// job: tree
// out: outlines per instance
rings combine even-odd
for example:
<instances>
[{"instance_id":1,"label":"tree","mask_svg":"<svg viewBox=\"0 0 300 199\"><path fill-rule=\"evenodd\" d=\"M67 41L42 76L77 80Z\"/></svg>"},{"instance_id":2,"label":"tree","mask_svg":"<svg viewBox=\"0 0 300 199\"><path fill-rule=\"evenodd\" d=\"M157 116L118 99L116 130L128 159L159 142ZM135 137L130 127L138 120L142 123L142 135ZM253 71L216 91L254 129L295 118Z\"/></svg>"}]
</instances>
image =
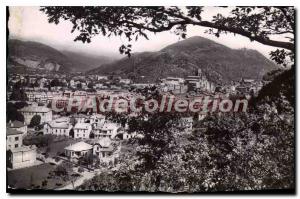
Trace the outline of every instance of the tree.
<instances>
[{"instance_id":1,"label":"tree","mask_svg":"<svg viewBox=\"0 0 300 199\"><path fill-rule=\"evenodd\" d=\"M20 109L26 106L28 106L27 102L25 101L19 101L21 102L17 102L13 105L15 105L16 109Z\"/></svg>"},{"instance_id":2,"label":"tree","mask_svg":"<svg viewBox=\"0 0 300 199\"><path fill-rule=\"evenodd\" d=\"M47 186L48 182L47 180L43 180L42 183L42 187L46 188L45 187Z\"/></svg>"},{"instance_id":3,"label":"tree","mask_svg":"<svg viewBox=\"0 0 300 199\"><path fill-rule=\"evenodd\" d=\"M10 97L10 100L21 101L27 101L28 99L27 95L23 89L17 88L14 87Z\"/></svg>"},{"instance_id":4,"label":"tree","mask_svg":"<svg viewBox=\"0 0 300 199\"><path fill-rule=\"evenodd\" d=\"M92 131L89 136L90 139L94 139L95 137L95 135Z\"/></svg>"},{"instance_id":5,"label":"tree","mask_svg":"<svg viewBox=\"0 0 300 199\"><path fill-rule=\"evenodd\" d=\"M41 121L41 116L39 115L34 115L31 120L29 126L30 127L34 127L39 125Z\"/></svg>"},{"instance_id":6,"label":"tree","mask_svg":"<svg viewBox=\"0 0 300 199\"><path fill-rule=\"evenodd\" d=\"M24 122L24 115L23 117L22 113L18 112L17 107L16 108L15 104L11 103L7 103L6 108L6 118L7 122L11 121L15 121L15 120L19 121Z\"/></svg>"},{"instance_id":7,"label":"tree","mask_svg":"<svg viewBox=\"0 0 300 199\"><path fill-rule=\"evenodd\" d=\"M218 37L223 33L232 33L247 37L252 41L256 41L263 44L279 48L275 51L271 52L271 58L278 63L283 64L286 57L288 56L293 60L295 48L294 42L295 22L295 11L293 7L238 7L228 8L220 7L218 12L224 11L229 13L228 16L218 13L212 16L212 20L204 20L202 15L208 9L204 7L179 7L174 6L170 7L42 7L41 10L47 15L49 23L53 23L57 24L61 21L66 20L70 21L73 25L71 32L79 32L74 41L90 42L93 36L101 34L108 37L113 35L125 37L128 41L137 40L141 37L148 39L148 32L157 33L174 30L175 34L185 39L188 25L203 27L208 28L207 32ZM120 53L124 53L130 56L132 44L123 45L119 49ZM274 36L282 38L276 40Z\"/></svg>"},{"instance_id":8,"label":"tree","mask_svg":"<svg viewBox=\"0 0 300 199\"><path fill-rule=\"evenodd\" d=\"M77 89L82 89L82 83L79 83L76 85Z\"/></svg>"},{"instance_id":9,"label":"tree","mask_svg":"<svg viewBox=\"0 0 300 199\"><path fill-rule=\"evenodd\" d=\"M74 129L72 128L69 133L69 136L73 138L74 138Z\"/></svg>"},{"instance_id":10,"label":"tree","mask_svg":"<svg viewBox=\"0 0 300 199\"><path fill-rule=\"evenodd\" d=\"M51 79L50 86L53 87L61 86L61 82L56 78L52 80Z\"/></svg>"},{"instance_id":11,"label":"tree","mask_svg":"<svg viewBox=\"0 0 300 199\"><path fill-rule=\"evenodd\" d=\"M88 88L93 89L94 85L92 82L89 82L87 86Z\"/></svg>"}]
</instances>

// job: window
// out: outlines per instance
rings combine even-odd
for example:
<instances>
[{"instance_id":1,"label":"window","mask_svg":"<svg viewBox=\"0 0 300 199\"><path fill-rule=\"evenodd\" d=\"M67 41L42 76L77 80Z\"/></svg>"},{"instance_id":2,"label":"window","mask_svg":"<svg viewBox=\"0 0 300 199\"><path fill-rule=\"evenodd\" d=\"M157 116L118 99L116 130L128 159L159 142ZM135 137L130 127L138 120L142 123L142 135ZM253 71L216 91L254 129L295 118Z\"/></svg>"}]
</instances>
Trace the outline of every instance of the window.
<instances>
[{"instance_id":1,"label":"window","mask_svg":"<svg viewBox=\"0 0 300 199\"><path fill-rule=\"evenodd\" d=\"M18 144L15 144L15 148L18 148Z\"/></svg>"},{"instance_id":2,"label":"window","mask_svg":"<svg viewBox=\"0 0 300 199\"><path fill-rule=\"evenodd\" d=\"M19 137L15 137L15 141L18 141L19 139Z\"/></svg>"}]
</instances>

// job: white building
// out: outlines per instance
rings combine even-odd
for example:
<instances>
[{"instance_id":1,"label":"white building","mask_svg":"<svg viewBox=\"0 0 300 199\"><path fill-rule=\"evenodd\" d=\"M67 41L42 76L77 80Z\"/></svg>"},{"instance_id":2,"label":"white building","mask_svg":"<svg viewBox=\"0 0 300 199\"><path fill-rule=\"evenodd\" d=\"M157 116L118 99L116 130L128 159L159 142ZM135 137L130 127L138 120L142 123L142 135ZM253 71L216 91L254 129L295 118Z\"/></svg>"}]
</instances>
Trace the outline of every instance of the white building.
<instances>
[{"instance_id":1,"label":"white building","mask_svg":"<svg viewBox=\"0 0 300 199\"><path fill-rule=\"evenodd\" d=\"M92 128L91 124L87 123L77 123L74 128L74 138L88 139L90 136L91 130L92 132Z\"/></svg>"},{"instance_id":2,"label":"white building","mask_svg":"<svg viewBox=\"0 0 300 199\"><path fill-rule=\"evenodd\" d=\"M30 122L33 116L36 115L40 115L41 119L41 123L48 122L52 120L52 110L46 107L42 106L39 106L33 105L31 106L25 107L19 110L19 112L21 112L23 114L26 124L30 124Z\"/></svg>"},{"instance_id":3,"label":"white building","mask_svg":"<svg viewBox=\"0 0 300 199\"><path fill-rule=\"evenodd\" d=\"M71 130L73 126L70 123L70 119L66 117L62 117L64 118L59 118L55 120L45 123L43 131L44 135L46 134L50 134L60 136L65 136L69 137L70 135L70 130Z\"/></svg>"},{"instance_id":4,"label":"white building","mask_svg":"<svg viewBox=\"0 0 300 199\"><path fill-rule=\"evenodd\" d=\"M103 162L109 164L109 163L114 164L115 160L118 156L118 153L114 153L114 149L112 145L111 144L111 140L108 138L104 138L102 139L101 139L97 142L94 144L93 149L93 154L99 157L100 162Z\"/></svg>"},{"instance_id":5,"label":"white building","mask_svg":"<svg viewBox=\"0 0 300 199\"><path fill-rule=\"evenodd\" d=\"M9 123L7 123L7 128L9 128L19 131L23 133L22 135L26 135L27 133L27 126L25 122L21 122L16 120L17 121L9 121Z\"/></svg>"},{"instance_id":6,"label":"white building","mask_svg":"<svg viewBox=\"0 0 300 199\"><path fill-rule=\"evenodd\" d=\"M118 130L120 127L120 125L119 124L106 121L103 123L105 124L94 126L93 131L95 139L96 138L105 138L107 137L112 139L113 138L117 135L118 131Z\"/></svg>"},{"instance_id":7,"label":"white building","mask_svg":"<svg viewBox=\"0 0 300 199\"><path fill-rule=\"evenodd\" d=\"M14 169L26 167L34 165L34 164L36 160L36 146L23 146L23 139L22 135L23 133L14 129L8 128L6 129L7 153L7 166Z\"/></svg>"},{"instance_id":8,"label":"white building","mask_svg":"<svg viewBox=\"0 0 300 199\"><path fill-rule=\"evenodd\" d=\"M65 148L65 155L71 159L78 159L78 158L86 156L93 153L93 145L88 144L82 141L71 145Z\"/></svg>"},{"instance_id":9,"label":"white building","mask_svg":"<svg viewBox=\"0 0 300 199\"><path fill-rule=\"evenodd\" d=\"M105 116L101 114L95 114L91 116L90 116L89 120L90 118L90 123L93 124L99 125L104 124L105 120Z\"/></svg>"},{"instance_id":10,"label":"white building","mask_svg":"<svg viewBox=\"0 0 300 199\"><path fill-rule=\"evenodd\" d=\"M166 77L168 78L162 79L161 87L162 91L166 92L171 91L175 93L183 93L187 91L187 87L188 86L184 85L184 79L182 78L170 77Z\"/></svg>"}]
</instances>

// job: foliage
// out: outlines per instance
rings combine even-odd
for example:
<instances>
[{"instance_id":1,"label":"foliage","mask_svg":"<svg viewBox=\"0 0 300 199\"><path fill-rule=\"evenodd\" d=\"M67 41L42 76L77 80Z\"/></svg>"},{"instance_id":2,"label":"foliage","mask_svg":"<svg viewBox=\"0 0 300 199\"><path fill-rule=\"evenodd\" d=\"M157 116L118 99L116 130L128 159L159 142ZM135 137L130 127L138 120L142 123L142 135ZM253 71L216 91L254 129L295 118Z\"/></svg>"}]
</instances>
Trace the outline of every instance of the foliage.
<instances>
[{"instance_id":1,"label":"foliage","mask_svg":"<svg viewBox=\"0 0 300 199\"><path fill-rule=\"evenodd\" d=\"M256 101L256 106L251 108L249 112L218 114L211 114L202 121L196 122L193 133L189 134L176 133L176 117L159 113L145 114L145 118L140 116L132 119L128 119L129 131L136 132L141 135L129 143L136 145L131 152L127 151L125 156L120 156L118 170L99 175L79 187L80 190L129 191L151 191L184 192L219 191L289 189L294 189L295 182L294 177L294 109L291 103L280 94L273 93L273 97L279 102L266 101L266 96ZM157 94L153 91L141 90L146 97L153 97ZM291 78L287 78L294 73L286 72L287 84L291 84ZM285 95L290 95L292 91L287 86ZM279 106L284 111L279 111ZM281 88L280 93L284 93Z\"/></svg>"},{"instance_id":2,"label":"foliage","mask_svg":"<svg viewBox=\"0 0 300 199\"><path fill-rule=\"evenodd\" d=\"M27 103L26 101L20 101L18 102L17 102L14 104L16 108L17 109L21 109L29 105Z\"/></svg>"},{"instance_id":3,"label":"foliage","mask_svg":"<svg viewBox=\"0 0 300 199\"><path fill-rule=\"evenodd\" d=\"M49 23L53 23L58 24L60 21L67 20L71 22L73 26L71 32L79 32L74 41L80 41L90 43L93 37L100 34L107 37L116 36L124 37L128 40L129 44L123 44L119 49L120 53L130 56L132 47L131 41L137 40L141 37L148 39L148 32L158 33L172 30L182 38L186 38L187 25L204 27L208 28L207 32L218 37L223 33L232 33L241 35L247 37L252 41L256 41L263 44L285 49L279 54L275 52L271 53L273 59L279 63L282 62L283 54L292 52L290 58L293 59L294 45L295 15L293 7L247 7L219 8L218 13L213 16L211 21L203 20L202 16L205 11L206 7L179 7L173 6L171 7L42 7L40 10L47 14ZM285 38L285 42L280 39L274 41L274 35ZM220 14L223 10L230 13L227 16Z\"/></svg>"},{"instance_id":4,"label":"foliage","mask_svg":"<svg viewBox=\"0 0 300 199\"><path fill-rule=\"evenodd\" d=\"M81 166L80 168L79 166L78 171L80 173L84 172L84 170Z\"/></svg>"},{"instance_id":5,"label":"foliage","mask_svg":"<svg viewBox=\"0 0 300 199\"><path fill-rule=\"evenodd\" d=\"M23 142L24 145L36 145L38 147L46 147L50 146L50 145L53 141L54 140L53 136L49 135L35 136L31 136L27 135L29 136L24 137Z\"/></svg>"},{"instance_id":6,"label":"foliage","mask_svg":"<svg viewBox=\"0 0 300 199\"><path fill-rule=\"evenodd\" d=\"M30 127L34 127L40 125L41 120L41 116L39 115L34 115L31 120L29 126Z\"/></svg>"},{"instance_id":7,"label":"foliage","mask_svg":"<svg viewBox=\"0 0 300 199\"><path fill-rule=\"evenodd\" d=\"M28 98L24 90L20 88L16 88L14 87L10 96L10 100L21 101L27 101L28 99Z\"/></svg>"},{"instance_id":8,"label":"foliage","mask_svg":"<svg viewBox=\"0 0 300 199\"><path fill-rule=\"evenodd\" d=\"M11 121L15 121L15 120L19 121L24 122L24 115L23 117L22 113L18 112L17 108L15 104L9 102L8 104L7 102L6 109L6 120L7 122Z\"/></svg>"}]
</instances>

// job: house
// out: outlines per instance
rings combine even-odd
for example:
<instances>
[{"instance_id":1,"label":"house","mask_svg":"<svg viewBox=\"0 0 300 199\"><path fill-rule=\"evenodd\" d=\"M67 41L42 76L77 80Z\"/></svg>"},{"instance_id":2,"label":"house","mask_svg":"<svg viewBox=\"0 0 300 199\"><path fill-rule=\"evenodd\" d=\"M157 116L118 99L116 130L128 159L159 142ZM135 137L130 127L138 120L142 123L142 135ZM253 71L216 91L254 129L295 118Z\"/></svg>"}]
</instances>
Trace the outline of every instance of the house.
<instances>
[{"instance_id":1,"label":"house","mask_svg":"<svg viewBox=\"0 0 300 199\"><path fill-rule=\"evenodd\" d=\"M74 128L74 138L88 139L90 136L91 130L92 132L92 128L91 124L87 123L76 123L75 127Z\"/></svg>"},{"instance_id":2,"label":"house","mask_svg":"<svg viewBox=\"0 0 300 199\"><path fill-rule=\"evenodd\" d=\"M37 154L35 145L31 145L33 146L22 146L18 148L10 149L12 150L7 151L7 160L8 158L7 166L13 169L28 167L33 166L35 163Z\"/></svg>"},{"instance_id":3,"label":"house","mask_svg":"<svg viewBox=\"0 0 300 199\"><path fill-rule=\"evenodd\" d=\"M106 121L103 123L105 124L94 126L93 130L94 136L94 137L100 139L98 138L103 138L107 137L112 139L113 138L116 136L119 128L120 127L119 124Z\"/></svg>"},{"instance_id":4,"label":"house","mask_svg":"<svg viewBox=\"0 0 300 199\"><path fill-rule=\"evenodd\" d=\"M105 116L101 114L95 114L91 116L90 119L90 123L93 124L98 124L96 125L104 124L105 120Z\"/></svg>"},{"instance_id":5,"label":"house","mask_svg":"<svg viewBox=\"0 0 300 199\"><path fill-rule=\"evenodd\" d=\"M180 121L180 127L184 128L184 131L187 132L187 133L192 131L193 125L193 117L189 116L191 117L182 117Z\"/></svg>"},{"instance_id":6,"label":"house","mask_svg":"<svg viewBox=\"0 0 300 199\"><path fill-rule=\"evenodd\" d=\"M93 154L99 157L100 162L103 162L109 164L114 164L116 157L117 159L117 155L118 154L114 153L114 149L112 145L111 144L111 140L108 138L104 138L102 139L101 139L97 142L94 144L93 149Z\"/></svg>"},{"instance_id":7,"label":"house","mask_svg":"<svg viewBox=\"0 0 300 199\"><path fill-rule=\"evenodd\" d=\"M128 124L126 124L125 128L122 128L122 127L118 130L117 137L123 140L127 140L132 138L136 136L137 135L136 132L134 132L128 133L128 128L129 130Z\"/></svg>"},{"instance_id":8,"label":"house","mask_svg":"<svg viewBox=\"0 0 300 199\"><path fill-rule=\"evenodd\" d=\"M161 88L162 86L162 91L166 92L171 91L174 93L185 93L187 89L187 86L184 85L184 79L182 78L170 77L166 77L168 78L162 79Z\"/></svg>"},{"instance_id":9,"label":"house","mask_svg":"<svg viewBox=\"0 0 300 199\"><path fill-rule=\"evenodd\" d=\"M22 145L22 138L23 132L13 129L9 128L8 128L6 130L6 142L7 148L6 146L7 150L8 150L21 147Z\"/></svg>"},{"instance_id":10,"label":"house","mask_svg":"<svg viewBox=\"0 0 300 199\"><path fill-rule=\"evenodd\" d=\"M13 169L28 167L34 165L36 158L37 153L36 150L36 146L32 145L33 146L23 146L22 143L23 141L22 136L23 132L15 130L16 129L7 128L6 134L7 144L7 166Z\"/></svg>"},{"instance_id":11,"label":"house","mask_svg":"<svg viewBox=\"0 0 300 199\"><path fill-rule=\"evenodd\" d=\"M136 136L136 132L129 133L126 131L122 131L118 133L118 136L119 134L122 140L127 140L135 137Z\"/></svg>"},{"instance_id":12,"label":"house","mask_svg":"<svg viewBox=\"0 0 300 199\"><path fill-rule=\"evenodd\" d=\"M46 134L50 134L60 136L70 136L70 132L73 126L70 123L70 119L66 117L62 117L52 121L45 123L43 130L44 135Z\"/></svg>"},{"instance_id":13,"label":"house","mask_svg":"<svg viewBox=\"0 0 300 199\"><path fill-rule=\"evenodd\" d=\"M73 115L73 117L77 123L89 123L90 121L90 116L83 114L75 114L77 115Z\"/></svg>"},{"instance_id":14,"label":"house","mask_svg":"<svg viewBox=\"0 0 300 199\"><path fill-rule=\"evenodd\" d=\"M120 83L126 84L130 84L131 82L131 80L129 79L120 79Z\"/></svg>"},{"instance_id":15,"label":"house","mask_svg":"<svg viewBox=\"0 0 300 199\"><path fill-rule=\"evenodd\" d=\"M32 105L30 106L28 106L21 109L18 111L21 112L23 114L26 124L30 124L30 122L33 116L36 115L40 115L41 117L41 123L48 122L52 120L52 110L44 106L40 106Z\"/></svg>"},{"instance_id":16,"label":"house","mask_svg":"<svg viewBox=\"0 0 300 199\"><path fill-rule=\"evenodd\" d=\"M93 153L93 145L88 144L82 141L81 141L64 148L65 152L65 154L68 158L73 159L78 159L78 158L86 156Z\"/></svg>"},{"instance_id":17,"label":"house","mask_svg":"<svg viewBox=\"0 0 300 199\"><path fill-rule=\"evenodd\" d=\"M27 133L27 126L25 122L21 122L16 120L14 121L9 121L9 123L7 123L7 128L9 128L14 129L23 133L23 135L26 135Z\"/></svg>"}]
</instances>

